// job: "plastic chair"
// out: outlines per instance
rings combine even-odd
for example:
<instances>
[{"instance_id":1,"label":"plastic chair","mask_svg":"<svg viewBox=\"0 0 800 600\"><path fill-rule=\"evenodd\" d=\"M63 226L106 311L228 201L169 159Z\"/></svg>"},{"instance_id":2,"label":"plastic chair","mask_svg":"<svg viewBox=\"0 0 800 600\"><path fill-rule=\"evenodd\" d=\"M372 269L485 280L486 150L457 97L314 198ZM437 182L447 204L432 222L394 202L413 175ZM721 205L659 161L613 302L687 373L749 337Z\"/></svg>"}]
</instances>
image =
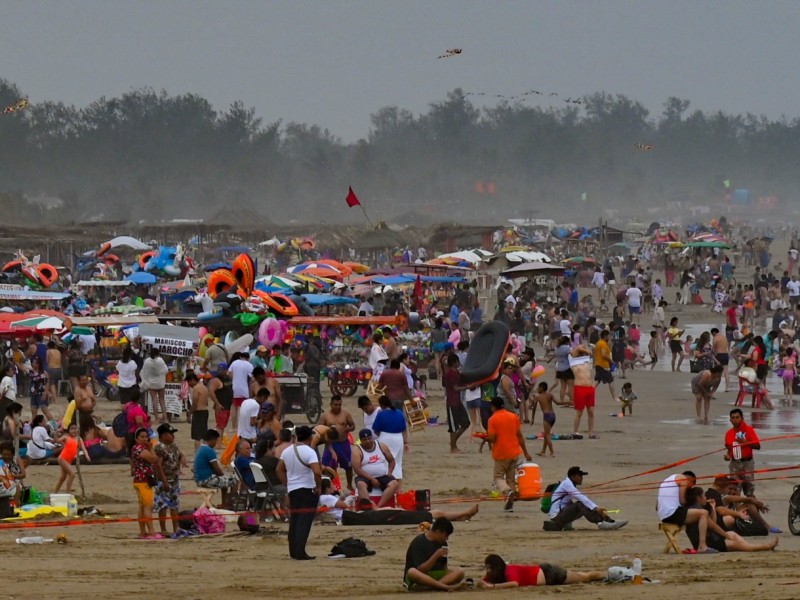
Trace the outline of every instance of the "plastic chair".
<instances>
[{"instance_id":1,"label":"plastic chair","mask_svg":"<svg viewBox=\"0 0 800 600\"><path fill-rule=\"evenodd\" d=\"M268 507L276 519L282 519L282 514L283 494L275 491L265 475L263 469L262 465L254 461L249 464L256 486L255 510L260 513L266 512Z\"/></svg>"},{"instance_id":2,"label":"plastic chair","mask_svg":"<svg viewBox=\"0 0 800 600\"><path fill-rule=\"evenodd\" d=\"M751 407L760 409L764 395L764 392L757 381L752 383L745 377L739 376L739 391L735 403L736 406L743 406L745 397L749 395L752 397L751 403Z\"/></svg>"}]
</instances>

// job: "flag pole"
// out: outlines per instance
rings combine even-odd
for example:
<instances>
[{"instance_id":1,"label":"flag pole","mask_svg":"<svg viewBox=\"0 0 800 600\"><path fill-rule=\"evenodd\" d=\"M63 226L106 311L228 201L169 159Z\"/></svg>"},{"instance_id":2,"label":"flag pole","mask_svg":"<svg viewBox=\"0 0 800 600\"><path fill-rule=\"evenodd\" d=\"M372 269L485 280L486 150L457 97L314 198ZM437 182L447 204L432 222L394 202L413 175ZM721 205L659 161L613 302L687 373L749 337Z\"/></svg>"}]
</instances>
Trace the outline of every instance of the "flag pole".
<instances>
[{"instance_id":1,"label":"flag pole","mask_svg":"<svg viewBox=\"0 0 800 600\"><path fill-rule=\"evenodd\" d=\"M365 218L370 226L370 228L374 229L374 225L371 221L363 205L359 204L360 207L363 213Z\"/></svg>"}]
</instances>

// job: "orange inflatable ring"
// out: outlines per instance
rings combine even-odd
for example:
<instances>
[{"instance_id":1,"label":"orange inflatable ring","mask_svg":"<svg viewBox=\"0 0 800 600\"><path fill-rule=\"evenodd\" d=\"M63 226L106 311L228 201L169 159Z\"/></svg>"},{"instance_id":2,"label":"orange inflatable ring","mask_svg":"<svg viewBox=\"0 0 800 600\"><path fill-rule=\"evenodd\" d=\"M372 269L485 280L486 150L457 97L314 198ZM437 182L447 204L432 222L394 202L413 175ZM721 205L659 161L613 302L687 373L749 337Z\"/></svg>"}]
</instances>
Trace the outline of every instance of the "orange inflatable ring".
<instances>
[{"instance_id":1,"label":"orange inflatable ring","mask_svg":"<svg viewBox=\"0 0 800 600\"><path fill-rule=\"evenodd\" d=\"M21 267L22 263L23 262L19 260L15 260L7 263L2 267L2 272L5 272Z\"/></svg>"},{"instance_id":2,"label":"orange inflatable ring","mask_svg":"<svg viewBox=\"0 0 800 600\"><path fill-rule=\"evenodd\" d=\"M102 257L106 265L111 266L112 266L117 263L121 261L120 260L118 256L114 254L108 254Z\"/></svg>"},{"instance_id":3,"label":"orange inflatable ring","mask_svg":"<svg viewBox=\"0 0 800 600\"><path fill-rule=\"evenodd\" d=\"M45 263L41 263L38 267L38 276L39 280L44 287L49 287L58 281L58 277L59 277L57 269L52 265Z\"/></svg>"},{"instance_id":4,"label":"orange inflatable ring","mask_svg":"<svg viewBox=\"0 0 800 600\"><path fill-rule=\"evenodd\" d=\"M242 253L234 260L231 271L242 292L242 296L246 298L250 296L253 290L255 281L255 266L251 257L248 254Z\"/></svg>"},{"instance_id":5,"label":"orange inflatable ring","mask_svg":"<svg viewBox=\"0 0 800 600\"><path fill-rule=\"evenodd\" d=\"M233 274L228 269L220 269L212 272L208 277L208 293L212 298L216 298L217 295L226 291L238 283Z\"/></svg>"},{"instance_id":6,"label":"orange inflatable ring","mask_svg":"<svg viewBox=\"0 0 800 600\"><path fill-rule=\"evenodd\" d=\"M140 255L138 262L139 266L144 270L147 263L152 257L156 256L156 251L148 251Z\"/></svg>"},{"instance_id":7,"label":"orange inflatable ring","mask_svg":"<svg viewBox=\"0 0 800 600\"><path fill-rule=\"evenodd\" d=\"M312 239L308 238L306 238L301 241L300 248L303 250L310 250L315 248L315 243Z\"/></svg>"}]
</instances>

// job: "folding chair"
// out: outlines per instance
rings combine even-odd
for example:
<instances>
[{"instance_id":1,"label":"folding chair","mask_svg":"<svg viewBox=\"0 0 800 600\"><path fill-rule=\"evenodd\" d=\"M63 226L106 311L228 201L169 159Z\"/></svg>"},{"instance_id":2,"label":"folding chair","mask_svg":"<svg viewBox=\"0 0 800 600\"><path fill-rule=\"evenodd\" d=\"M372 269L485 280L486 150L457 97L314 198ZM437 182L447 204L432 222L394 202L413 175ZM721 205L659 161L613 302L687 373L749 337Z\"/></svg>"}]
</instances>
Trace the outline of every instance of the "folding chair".
<instances>
[{"instance_id":1,"label":"folding chair","mask_svg":"<svg viewBox=\"0 0 800 600\"><path fill-rule=\"evenodd\" d=\"M255 500L256 492L247 485L241 472L234 464L233 467L233 471L238 480L237 495L246 497L246 505L244 511L255 506Z\"/></svg>"},{"instance_id":2,"label":"folding chair","mask_svg":"<svg viewBox=\"0 0 800 600\"><path fill-rule=\"evenodd\" d=\"M427 420L424 413L424 408L421 401L417 398L412 400L406 399L404 402L404 408L410 431L419 430L424 430L427 424Z\"/></svg>"},{"instance_id":3,"label":"folding chair","mask_svg":"<svg viewBox=\"0 0 800 600\"><path fill-rule=\"evenodd\" d=\"M683 527L678 525L663 522L659 524L659 529L665 534L667 541L663 552L668 554L672 549L678 554L682 553L679 545L676 536L682 531Z\"/></svg>"},{"instance_id":4,"label":"folding chair","mask_svg":"<svg viewBox=\"0 0 800 600\"><path fill-rule=\"evenodd\" d=\"M283 494L276 492L264 474L262 465L256 462L250 462L250 468L256 484L255 497L255 510L260 513L270 511L276 520L283 520Z\"/></svg>"}]
</instances>

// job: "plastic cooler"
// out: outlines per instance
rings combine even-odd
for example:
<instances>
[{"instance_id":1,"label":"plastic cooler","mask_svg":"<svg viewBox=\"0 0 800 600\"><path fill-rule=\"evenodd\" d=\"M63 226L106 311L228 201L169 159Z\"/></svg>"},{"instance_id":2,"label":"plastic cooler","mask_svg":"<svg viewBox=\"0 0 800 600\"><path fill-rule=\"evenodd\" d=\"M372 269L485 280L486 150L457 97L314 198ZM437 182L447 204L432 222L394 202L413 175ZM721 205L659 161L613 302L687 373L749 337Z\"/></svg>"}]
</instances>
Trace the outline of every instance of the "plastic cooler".
<instances>
[{"instance_id":1,"label":"plastic cooler","mask_svg":"<svg viewBox=\"0 0 800 600\"><path fill-rule=\"evenodd\" d=\"M542 495L542 481L540 468L538 464L525 462L519 465L517 469L517 479L518 496L520 500L532 500L539 499Z\"/></svg>"}]
</instances>

